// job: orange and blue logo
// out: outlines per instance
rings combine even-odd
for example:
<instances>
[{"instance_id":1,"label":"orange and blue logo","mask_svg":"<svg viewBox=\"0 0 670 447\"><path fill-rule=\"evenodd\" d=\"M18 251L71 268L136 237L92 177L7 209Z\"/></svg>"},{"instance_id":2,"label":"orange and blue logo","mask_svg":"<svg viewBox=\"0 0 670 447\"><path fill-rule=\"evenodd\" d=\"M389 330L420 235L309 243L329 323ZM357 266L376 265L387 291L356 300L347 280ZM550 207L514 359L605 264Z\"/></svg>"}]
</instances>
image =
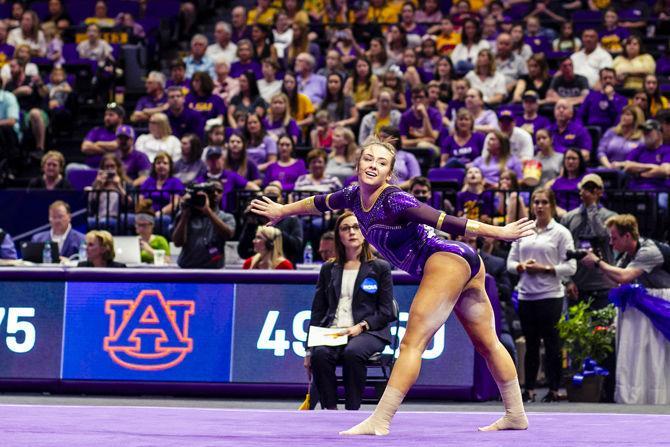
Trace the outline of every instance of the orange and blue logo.
<instances>
[{"instance_id":1,"label":"orange and blue logo","mask_svg":"<svg viewBox=\"0 0 670 447\"><path fill-rule=\"evenodd\" d=\"M109 335L104 338L103 347L115 363L125 368L142 371L157 371L169 369L181 363L187 355L193 351L193 340L189 335L189 322L195 311L195 302L191 300L166 300L159 290L144 290L133 300L108 299L105 303L105 312L109 317Z\"/></svg>"}]
</instances>

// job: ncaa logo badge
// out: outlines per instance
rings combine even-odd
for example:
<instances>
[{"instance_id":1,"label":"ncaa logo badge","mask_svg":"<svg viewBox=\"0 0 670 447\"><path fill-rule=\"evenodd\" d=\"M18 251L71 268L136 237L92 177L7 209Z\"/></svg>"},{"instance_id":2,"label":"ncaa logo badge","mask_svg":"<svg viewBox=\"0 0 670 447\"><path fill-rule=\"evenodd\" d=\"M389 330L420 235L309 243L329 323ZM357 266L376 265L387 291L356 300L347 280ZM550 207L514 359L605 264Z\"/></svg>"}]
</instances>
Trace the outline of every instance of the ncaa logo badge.
<instances>
[{"instance_id":1,"label":"ncaa logo badge","mask_svg":"<svg viewBox=\"0 0 670 447\"><path fill-rule=\"evenodd\" d=\"M377 281L375 279L371 278L367 277L369 278L365 278L361 285L361 289L366 292L371 293L376 293L378 289Z\"/></svg>"},{"instance_id":2,"label":"ncaa logo badge","mask_svg":"<svg viewBox=\"0 0 670 447\"><path fill-rule=\"evenodd\" d=\"M193 339L188 336L189 323L190 317L194 314L195 302L190 300L165 300L160 291L154 290L144 290L133 300L124 300L110 299L105 301L105 312L109 317L109 335L104 338L103 347L115 363L125 368L143 371L157 371L171 368L182 362L186 355L193 351Z\"/></svg>"}]
</instances>

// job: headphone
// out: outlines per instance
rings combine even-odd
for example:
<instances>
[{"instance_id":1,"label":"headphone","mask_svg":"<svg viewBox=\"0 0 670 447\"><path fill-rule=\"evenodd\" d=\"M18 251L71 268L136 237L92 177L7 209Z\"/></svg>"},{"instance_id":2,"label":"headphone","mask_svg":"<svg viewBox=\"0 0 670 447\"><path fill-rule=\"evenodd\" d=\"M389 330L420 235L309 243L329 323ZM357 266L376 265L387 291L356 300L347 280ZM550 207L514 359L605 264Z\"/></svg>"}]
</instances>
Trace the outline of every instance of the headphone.
<instances>
[{"instance_id":1,"label":"headphone","mask_svg":"<svg viewBox=\"0 0 670 447\"><path fill-rule=\"evenodd\" d=\"M274 248L274 241L279 233L280 230L273 228L272 227L270 233L272 234L271 239L266 239L265 242L265 246L268 251L272 251Z\"/></svg>"}]
</instances>

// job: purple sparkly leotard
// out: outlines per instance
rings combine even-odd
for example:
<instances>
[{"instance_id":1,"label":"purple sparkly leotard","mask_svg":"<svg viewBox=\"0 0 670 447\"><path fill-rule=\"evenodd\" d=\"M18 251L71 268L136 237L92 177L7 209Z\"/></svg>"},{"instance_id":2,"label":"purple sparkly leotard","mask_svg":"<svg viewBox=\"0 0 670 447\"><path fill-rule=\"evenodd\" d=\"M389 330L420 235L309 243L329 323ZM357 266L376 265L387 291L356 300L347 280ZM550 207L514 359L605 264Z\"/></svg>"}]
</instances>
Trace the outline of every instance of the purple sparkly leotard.
<instances>
[{"instance_id":1,"label":"purple sparkly leotard","mask_svg":"<svg viewBox=\"0 0 670 447\"><path fill-rule=\"evenodd\" d=\"M347 208L352 210L359 222L363 236L374 246L385 259L395 266L416 277L421 277L425 263L431 255L437 252L447 252L461 256L469 263L472 279L480 270L480 258L473 248L463 242L445 240L437 236L433 228L437 228L455 235L464 235L466 219L446 215L418 201L411 195L394 186L386 187L369 210L363 209L359 185L353 185L334 193L319 195L314 198L314 204L319 211L336 210Z\"/></svg>"}]
</instances>

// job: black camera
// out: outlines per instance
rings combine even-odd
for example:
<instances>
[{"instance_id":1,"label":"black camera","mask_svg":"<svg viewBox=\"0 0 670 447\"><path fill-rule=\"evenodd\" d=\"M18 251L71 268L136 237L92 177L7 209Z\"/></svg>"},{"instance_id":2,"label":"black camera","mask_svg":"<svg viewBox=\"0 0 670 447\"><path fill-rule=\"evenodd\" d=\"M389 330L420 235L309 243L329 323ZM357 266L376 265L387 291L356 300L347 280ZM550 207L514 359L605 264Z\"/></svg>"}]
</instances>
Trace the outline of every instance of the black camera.
<instances>
[{"instance_id":1,"label":"black camera","mask_svg":"<svg viewBox=\"0 0 670 447\"><path fill-rule=\"evenodd\" d=\"M215 189L215 185L210 182L205 182L203 183L193 184L188 186L185 192L191 196L183 202L188 207L200 208L206 205L206 197L213 193Z\"/></svg>"},{"instance_id":2,"label":"black camera","mask_svg":"<svg viewBox=\"0 0 670 447\"><path fill-rule=\"evenodd\" d=\"M588 250L567 250L566 253L566 260L569 260L574 259L578 261L582 259L588 254Z\"/></svg>"}]
</instances>

